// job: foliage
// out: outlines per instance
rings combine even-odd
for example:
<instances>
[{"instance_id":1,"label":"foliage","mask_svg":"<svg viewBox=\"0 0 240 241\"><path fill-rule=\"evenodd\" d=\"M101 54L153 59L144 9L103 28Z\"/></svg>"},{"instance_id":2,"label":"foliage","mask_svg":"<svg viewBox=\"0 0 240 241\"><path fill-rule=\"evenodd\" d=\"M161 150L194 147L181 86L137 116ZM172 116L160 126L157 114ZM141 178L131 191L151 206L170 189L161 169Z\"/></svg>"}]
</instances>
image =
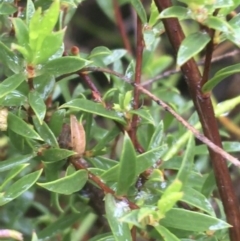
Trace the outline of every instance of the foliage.
<instances>
[{"instance_id":1,"label":"foliage","mask_svg":"<svg viewBox=\"0 0 240 241\"><path fill-rule=\"evenodd\" d=\"M229 220L224 211L223 205L218 196L214 196L216 185L212 169L208 163L207 145L195 143L194 135L203 141L202 136L192 132L191 126L199 130L201 126L191 100L181 94L177 87L182 75L167 75L164 71L175 67L174 56L167 54L168 40L161 37L164 32L163 20L177 18L185 29L186 35L177 51L176 67L181 67L193 59L199 60L210 44L218 45L231 42L239 48L239 14L232 16L232 12L239 6L239 2L235 0L208 1L204 0L174 1L174 5L167 8L159 13L156 1L146 6L139 0L96 1L100 8L113 24L119 27L124 45L119 48L100 46L82 52L75 46L68 50L64 44L64 36L71 17L78 7L83 7L85 2L80 0L56 0L52 1L38 0L28 0L20 7L18 1L6 0L0 2L1 33L0 38L0 66L2 82L0 84L0 145L1 149L0 176L1 183L0 188L1 223L0 238L8 240L89 240L94 241L127 240L138 240L141 236L147 240L182 241L199 240L197 241L233 240L228 234ZM209 80L201 86L200 92L208 97L214 88L227 77L239 72L239 64L234 64L217 70ZM134 44L127 37L119 10L126 6L131 7L137 16L137 24L133 23L137 38ZM236 107L240 102L239 96L214 106L215 116L219 118ZM223 146L226 151L232 153L240 151L239 144L230 139L225 139ZM171 110L187 118L190 127L187 131L178 120L165 110ZM156 96L168 103L168 107L162 109ZM140 82L152 92L141 91ZM68 87L77 77L78 83L72 88ZM229 137L228 132L220 130L222 137ZM100 79L93 72L102 72ZM101 84L102 79L107 80L107 84ZM204 68L208 67L206 61Z\"/></svg>"}]
</instances>

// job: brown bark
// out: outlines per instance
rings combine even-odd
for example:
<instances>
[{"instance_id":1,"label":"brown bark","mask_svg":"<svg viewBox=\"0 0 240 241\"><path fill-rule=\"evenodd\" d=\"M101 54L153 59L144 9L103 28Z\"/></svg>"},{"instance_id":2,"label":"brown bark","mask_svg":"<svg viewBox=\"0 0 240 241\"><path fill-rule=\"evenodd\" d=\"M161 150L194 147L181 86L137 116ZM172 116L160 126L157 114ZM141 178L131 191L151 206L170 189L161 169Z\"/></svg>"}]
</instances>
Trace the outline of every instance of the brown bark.
<instances>
[{"instance_id":1,"label":"brown bark","mask_svg":"<svg viewBox=\"0 0 240 241\"><path fill-rule=\"evenodd\" d=\"M188 62L181 67L182 72L185 78L189 88L190 93L196 109L198 113L201 124L203 129L204 135L208 138L214 143L220 147L222 147L221 140L219 133L216 119L214 115L214 112L210 97L210 94L204 94L201 90L202 77L199 71L198 67L196 63L192 58ZM230 223L233 227L229 229L231 241L240 241L240 215L237 198L235 194L226 162L222 156L208 148L214 171L217 185L221 199L222 200L228 223ZM181 43L185 37L181 27L178 20L174 18L171 18L163 20L166 32L173 47L176 53L177 53ZM171 0L155 0L155 4L160 12L165 9L171 6Z\"/></svg>"}]
</instances>

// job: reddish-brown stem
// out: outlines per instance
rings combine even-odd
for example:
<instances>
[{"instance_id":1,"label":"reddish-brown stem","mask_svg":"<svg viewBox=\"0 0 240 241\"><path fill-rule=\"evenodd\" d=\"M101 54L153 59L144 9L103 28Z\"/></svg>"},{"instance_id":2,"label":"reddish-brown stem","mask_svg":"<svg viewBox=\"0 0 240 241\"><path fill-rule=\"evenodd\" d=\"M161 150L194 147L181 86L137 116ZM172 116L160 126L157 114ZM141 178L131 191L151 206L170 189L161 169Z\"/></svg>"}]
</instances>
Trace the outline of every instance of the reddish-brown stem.
<instances>
[{"instance_id":1,"label":"reddish-brown stem","mask_svg":"<svg viewBox=\"0 0 240 241\"><path fill-rule=\"evenodd\" d=\"M136 241L136 236L137 232L136 234L137 229L136 231L136 226L133 226L132 230L131 231L132 241Z\"/></svg>"},{"instance_id":2,"label":"reddish-brown stem","mask_svg":"<svg viewBox=\"0 0 240 241\"><path fill-rule=\"evenodd\" d=\"M179 69L170 69L172 70L168 70L160 74L159 74L152 78L147 80L142 83L142 86L146 86L151 84L156 81L161 79L166 78L174 74L180 73L182 71ZM240 53L238 49L227 53L222 54L224 55L217 56L211 59L211 63L214 63L227 58L232 57ZM200 66L205 64L205 60L202 60L197 63Z\"/></svg>"},{"instance_id":3,"label":"reddish-brown stem","mask_svg":"<svg viewBox=\"0 0 240 241\"><path fill-rule=\"evenodd\" d=\"M211 38L210 42L207 45L206 50L206 54L204 64L204 69L202 78L201 83L201 88L208 80L211 64L212 56L214 49L215 46L214 41L215 30L213 29L208 29L209 34ZM214 13L214 16L217 15L218 11L217 9Z\"/></svg>"},{"instance_id":4,"label":"reddish-brown stem","mask_svg":"<svg viewBox=\"0 0 240 241\"><path fill-rule=\"evenodd\" d=\"M135 85L136 89L137 87L141 93L145 94L153 100L158 104L162 106L165 110L169 112L182 124L195 135L195 137L201 141L214 151L233 164L238 167L240 167L240 163L238 159L234 157L212 142L211 140L207 138L198 131L185 120L180 116L168 105L160 99L158 98L146 89L141 85L137 85L132 82L129 78L122 74L109 69L102 68L96 67L89 67L84 69L84 71L88 70L89 71L95 71L99 72L108 73L116 76L128 83L131 84Z\"/></svg>"},{"instance_id":5,"label":"reddish-brown stem","mask_svg":"<svg viewBox=\"0 0 240 241\"><path fill-rule=\"evenodd\" d=\"M142 62L142 58L144 46L144 43L142 31L142 25L141 20L137 15L137 39L136 58L135 77L135 84L140 84L141 82ZM133 115L131 126L131 131L130 129L129 134L134 145L137 149L139 149L139 145L140 146L137 140L137 136L136 136L138 121L138 117L137 115ZM138 89L139 88L134 88L134 94L133 109L138 109L139 107L139 101L140 93Z\"/></svg>"},{"instance_id":6,"label":"reddish-brown stem","mask_svg":"<svg viewBox=\"0 0 240 241\"><path fill-rule=\"evenodd\" d=\"M98 90L94 83L92 81L88 74L87 74L83 72L80 72L78 73L80 77L84 80L87 85L91 90L92 91L93 99L99 102L101 102L102 101L100 92Z\"/></svg>"},{"instance_id":7,"label":"reddish-brown stem","mask_svg":"<svg viewBox=\"0 0 240 241\"><path fill-rule=\"evenodd\" d=\"M116 199L123 200L129 205L130 209L139 209L139 207L134 203L129 200L125 197L120 197L115 195L115 192L104 183L102 181L99 177L90 172L80 161L77 161L73 158L71 161L71 162L77 170L82 169L87 170L89 179L93 181L93 182L99 186L99 188L103 190L105 194L106 193L109 193L113 195Z\"/></svg>"},{"instance_id":8,"label":"reddish-brown stem","mask_svg":"<svg viewBox=\"0 0 240 241\"><path fill-rule=\"evenodd\" d=\"M125 49L129 52L128 53L132 55L132 50L130 42L126 32L126 27L125 29L124 23L121 12L119 4L117 0L113 0L114 10L117 24L122 38Z\"/></svg>"},{"instance_id":9,"label":"reddish-brown stem","mask_svg":"<svg viewBox=\"0 0 240 241\"><path fill-rule=\"evenodd\" d=\"M29 90L34 90L33 78L28 78L28 82Z\"/></svg>"},{"instance_id":10,"label":"reddish-brown stem","mask_svg":"<svg viewBox=\"0 0 240 241\"><path fill-rule=\"evenodd\" d=\"M201 90L201 82L202 78L197 65L195 61L192 59L185 64L181 67L181 69L186 79L194 104L199 116L200 121L202 125L203 131L206 137L212 142L218 146L222 148L222 145L218 130L217 122L215 118L213 108L209 94L203 94ZM240 215L238 203L233 187L226 163L223 157L208 147L209 152L212 163L219 192L224 208L226 214L227 220L233 227L229 229L230 237L231 241L236 241L240 240ZM167 34L175 52L177 53L180 45L185 37L181 27L178 20L174 18L170 18L168 19L164 19L163 21L165 28ZM155 0L155 3L159 11L161 11L171 6L171 0Z\"/></svg>"}]
</instances>

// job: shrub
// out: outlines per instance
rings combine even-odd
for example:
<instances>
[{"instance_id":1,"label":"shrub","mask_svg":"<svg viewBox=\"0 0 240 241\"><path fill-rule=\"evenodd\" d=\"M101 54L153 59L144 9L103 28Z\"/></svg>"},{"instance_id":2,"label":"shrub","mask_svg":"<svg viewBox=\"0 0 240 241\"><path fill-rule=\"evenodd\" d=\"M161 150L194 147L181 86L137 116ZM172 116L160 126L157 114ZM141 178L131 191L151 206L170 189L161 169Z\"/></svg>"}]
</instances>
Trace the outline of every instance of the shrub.
<instances>
[{"instance_id":1,"label":"shrub","mask_svg":"<svg viewBox=\"0 0 240 241\"><path fill-rule=\"evenodd\" d=\"M102 241L144 240L187 241L240 240L240 218L237 198L234 192L226 161L239 168L240 162L228 152L239 152L239 144L226 137L227 133L218 129L217 119L223 122L224 115L240 103L239 97L226 100L216 105L212 90L225 78L239 72L239 63L220 67L210 77L210 68L213 62L238 52L232 52L213 59L213 52L220 44L231 43L239 47L239 15L232 12L239 6L238 1L179 0L172 5L169 0L156 0L144 5L140 0L128 0L98 1L99 7L118 28L122 43L118 48L109 49L105 46L98 46L90 50L82 51L76 45L67 50L64 44L66 29L75 10L85 5L81 0L28 1L24 3L11 0L0 1L1 34L0 43L1 81L0 85L1 175L0 197L1 213L0 221L1 225L0 238L19 240L81 240ZM132 23L135 31L135 42L131 41L127 33L121 11L121 6L131 5L137 20ZM181 72L187 83L191 99L181 94L176 85L181 79ZM235 130L240 130L230 118L226 127L234 126ZM168 54L169 44L177 56ZM219 196L215 194L214 190L219 190ZM107 80L106 84L101 83L102 79ZM223 136L226 141L220 142Z\"/></svg>"}]
</instances>

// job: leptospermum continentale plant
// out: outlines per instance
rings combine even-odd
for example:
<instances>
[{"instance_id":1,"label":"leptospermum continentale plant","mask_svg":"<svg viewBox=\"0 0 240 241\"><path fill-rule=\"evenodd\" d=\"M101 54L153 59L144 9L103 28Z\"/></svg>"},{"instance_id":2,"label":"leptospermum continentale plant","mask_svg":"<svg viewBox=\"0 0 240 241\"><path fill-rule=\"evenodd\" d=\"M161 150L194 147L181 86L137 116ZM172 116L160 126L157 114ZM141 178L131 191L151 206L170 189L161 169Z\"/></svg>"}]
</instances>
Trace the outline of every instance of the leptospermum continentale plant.
<instances>
[{"instance_id":1,"label":"leptospermum continentale plant","mask_svg":"<svg viewBox=\"0 0 240 241\"><path fill-rule=\"evenodd\" d=\"M142 4L141 0L97 0L98 6L119 31L117 41L119 48L111 49L106 46L100 46L82 51L76 46L66 47L64 43L67 28L77 7L82 8L87 1L71 0L29 0L25 2L6 0L0 2L1 33L0 38L0 65L2 81L0 85L0 120L1 138L0 187L1 223L0 238L15 240L49 240L132 241L141 240L188 241L192 240L205 241L240 241L240 218L238 205L227 166L227 161L238 168L240 162L228 152L240 152L239 144L232 141L222 142L216 120L239 104L239 97L227 100L218 105L212 104L212 90L225 78L239 72L239 64L228 65L218 70L210 78L210 67L215 60L212 56L215 49L225 44L239 46L239 16L235 10L240 5L237 0L193 1L156 0ZM121 10L123 6L131 8L133 35L129 37ZM183 96L176 87L182 73L187 82L192 101ZM166 54L169 43L176 55ZM73 79L77 80L77 85L69 87ZM102 78L108 80L104 87L101 83ZM104 73L100 80L95 72ZM202 144L195 145L195 138L200 140ZM236 131L240 129L229 119ZM219 190L219 196L214 195L214 190ZM102 34L95 29L94 35ZM86 26L90 31L93 26Z\"/></svg>"}]
</instances>

